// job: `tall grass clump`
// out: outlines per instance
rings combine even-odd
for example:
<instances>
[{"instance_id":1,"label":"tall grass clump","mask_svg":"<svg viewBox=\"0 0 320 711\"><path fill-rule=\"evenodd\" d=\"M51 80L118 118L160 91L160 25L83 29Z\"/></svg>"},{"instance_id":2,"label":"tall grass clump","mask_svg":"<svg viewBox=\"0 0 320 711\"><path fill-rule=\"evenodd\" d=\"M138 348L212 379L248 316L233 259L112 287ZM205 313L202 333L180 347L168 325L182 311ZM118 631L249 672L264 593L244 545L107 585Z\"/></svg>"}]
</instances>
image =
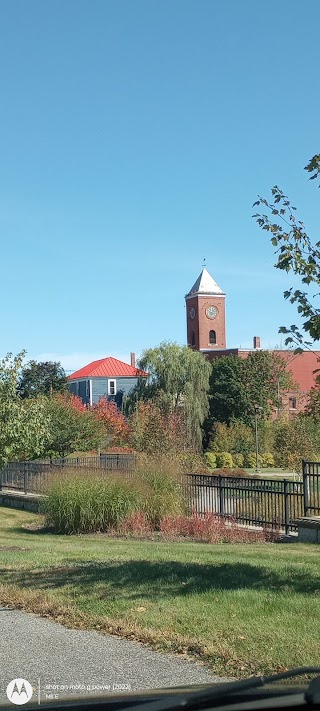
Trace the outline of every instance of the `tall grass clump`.
<instances>
[{"instance_id":1,"label":"tall grass clump","mask_svg":"<svg viewBox=\"0 0 320 711\"><path fill-rule=\"evenodd\" d=\"M141 509L141 495L137 487L130 481L117 477L111 478L109 474L105 475L93 473L84 475L79 473L65 473L54 478L46 489L47 498L45 504L45 520L47 526L53 528L55 532L66 534L104 532L111 528L117 528L122 520L134 512Z\"/></svg>"},{"instance_id":2,"label":"tall grass clump","mask_svg":"<svg viewBox=\"0 0 320 711\"><path fill-rule=\"evenodd\" d=\"M161 521L166 516L178 516L187 513L187 506L182 485L182 473L181 466L178 459L172 458L168 458L163 456L154 458L140 458L137 463L136 472L136 482L142 496L142 510L145 514L148 521L154 530L160 530Z\"/></svg>"}]
</instances>

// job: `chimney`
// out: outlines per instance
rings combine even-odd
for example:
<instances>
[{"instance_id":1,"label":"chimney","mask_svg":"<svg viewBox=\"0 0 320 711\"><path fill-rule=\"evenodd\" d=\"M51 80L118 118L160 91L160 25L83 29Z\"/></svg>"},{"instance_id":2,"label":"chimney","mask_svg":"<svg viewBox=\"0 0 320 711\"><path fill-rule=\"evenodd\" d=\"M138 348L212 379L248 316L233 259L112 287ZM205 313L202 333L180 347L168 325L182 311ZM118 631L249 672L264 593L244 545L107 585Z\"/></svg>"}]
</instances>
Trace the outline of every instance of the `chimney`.
<instances>
[{"instance_id":1,"label":"chimney","mask_svg":"<svg viewBox=\"0 0 320 711\"><path fill-rule=\"evenodd\" d=\"M136 367L136 360L135 353L131 352L130 357L131 361L130 359L131 365L132 367Z\"/></svg>"},{"instance_id":2,"label":"chimney","mask_svg":"<svg viewBox=\"0 0 320 711\"><path fill-rule=\"evenodd\" d=\"M254 336L253 339L253 348L256 349L260 349L261 345L260 344L260 337L256 336Z\"/></svg>"}]
</instances>

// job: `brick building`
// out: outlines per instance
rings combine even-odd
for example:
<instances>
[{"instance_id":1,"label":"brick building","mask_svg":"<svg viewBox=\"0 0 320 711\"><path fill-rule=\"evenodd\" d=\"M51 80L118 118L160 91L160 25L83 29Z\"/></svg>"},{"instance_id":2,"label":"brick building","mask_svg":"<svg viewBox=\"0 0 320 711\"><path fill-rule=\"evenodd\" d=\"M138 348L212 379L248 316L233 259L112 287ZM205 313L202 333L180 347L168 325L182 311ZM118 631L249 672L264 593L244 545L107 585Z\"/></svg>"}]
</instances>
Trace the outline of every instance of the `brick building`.
<instances>
[{"instance_id":1,"label":"brick building","mask_svg":"<svg viewBox=\"0 0 320 711\"><path fill-rule=\"evenodd\" d=\"M203 352L206 357L210 359L227 355L233 355L244 358L256 350L261 350L260 337L254 336L252 349L227 348L226 327L226 295L210 275L205 267L185 298L186 304L187 330L187 342L190 347L198 351ZM282 408L292 414L299 412L304 410L309 392L315 383L315 370L320 367L320 351L305 351L300 354L295 354L289 350L277 350L286 363L285 368L291 372L296 387L293 391L282 393Z\"/></svg>"}]
</instances>

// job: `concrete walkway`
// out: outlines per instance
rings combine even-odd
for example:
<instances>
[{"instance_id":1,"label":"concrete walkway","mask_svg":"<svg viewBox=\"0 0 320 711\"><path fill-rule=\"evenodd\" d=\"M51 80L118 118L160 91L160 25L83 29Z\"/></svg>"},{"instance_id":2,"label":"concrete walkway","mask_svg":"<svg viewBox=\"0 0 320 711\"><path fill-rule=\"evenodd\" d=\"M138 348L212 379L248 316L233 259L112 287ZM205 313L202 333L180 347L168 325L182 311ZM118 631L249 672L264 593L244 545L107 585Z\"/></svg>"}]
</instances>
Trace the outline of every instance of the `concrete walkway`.
<instances>
[{"instance_id":1,"label":"concrete walkway","mask_svg":"<svg viewBox=\"0 0 320 711\"><path fill-rule=\"evenodd\" d=\"M59 699L72 694L80 695L92 693L124 692L173 686L218 682L225 680L216 677L200 664L181 657L157 652L139 643L126 640L92 631L71 630L60 625L32 614L0 607L0 703L8 703L6 692L7 685L15 678L27 680L33 687L33 701L45 701L55 696Z\"/></svg>"}]
</instances>

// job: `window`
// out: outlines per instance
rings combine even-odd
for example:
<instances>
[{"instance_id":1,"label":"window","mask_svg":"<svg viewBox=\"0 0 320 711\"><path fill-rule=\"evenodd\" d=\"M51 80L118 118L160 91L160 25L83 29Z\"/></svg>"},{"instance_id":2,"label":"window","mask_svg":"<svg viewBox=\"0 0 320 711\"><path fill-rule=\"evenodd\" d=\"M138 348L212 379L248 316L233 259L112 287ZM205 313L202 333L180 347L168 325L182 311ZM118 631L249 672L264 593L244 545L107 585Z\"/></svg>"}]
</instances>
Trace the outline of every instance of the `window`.
<instances>
[{"instance_id":1,"label":"window","mask_svg":"<svg viewBox=\"0 0 320 711\"><path fill-rule=\"evenodd\" d=\"M210 345L215 345L216 343L216 332L214 330L210 330L209 337L209 341Z\"/></svg>"},{"instance_id":2,"label":"window","mask_svg":"<svg viewBox=\"0 0 320 711\"><path fill-rule=\"evenodd\" d=\"M192 331L192 346L195 346L195 333L196 332Z\"/></svg>"},{"instance_id":3,"label":"window","mask_svg":"<svg viewBox=\"0 0 320 711\"><path fill-rule=\"evenodd\" d=\"M296 397L289 397L289 408L292 409L296 409L297 406L296 401Z\"/></svg>"},{"instance_id":4,"label":"window","mask_svg":"<svg viewBox=\"0 0 320 711\"><path fill-rule=\"evenodd\" d=\"M114 394L115 396L117 391L116 386L116 380L109 380L108 383L108 395L114 396Z\"/></svg>"}]
</instances>

